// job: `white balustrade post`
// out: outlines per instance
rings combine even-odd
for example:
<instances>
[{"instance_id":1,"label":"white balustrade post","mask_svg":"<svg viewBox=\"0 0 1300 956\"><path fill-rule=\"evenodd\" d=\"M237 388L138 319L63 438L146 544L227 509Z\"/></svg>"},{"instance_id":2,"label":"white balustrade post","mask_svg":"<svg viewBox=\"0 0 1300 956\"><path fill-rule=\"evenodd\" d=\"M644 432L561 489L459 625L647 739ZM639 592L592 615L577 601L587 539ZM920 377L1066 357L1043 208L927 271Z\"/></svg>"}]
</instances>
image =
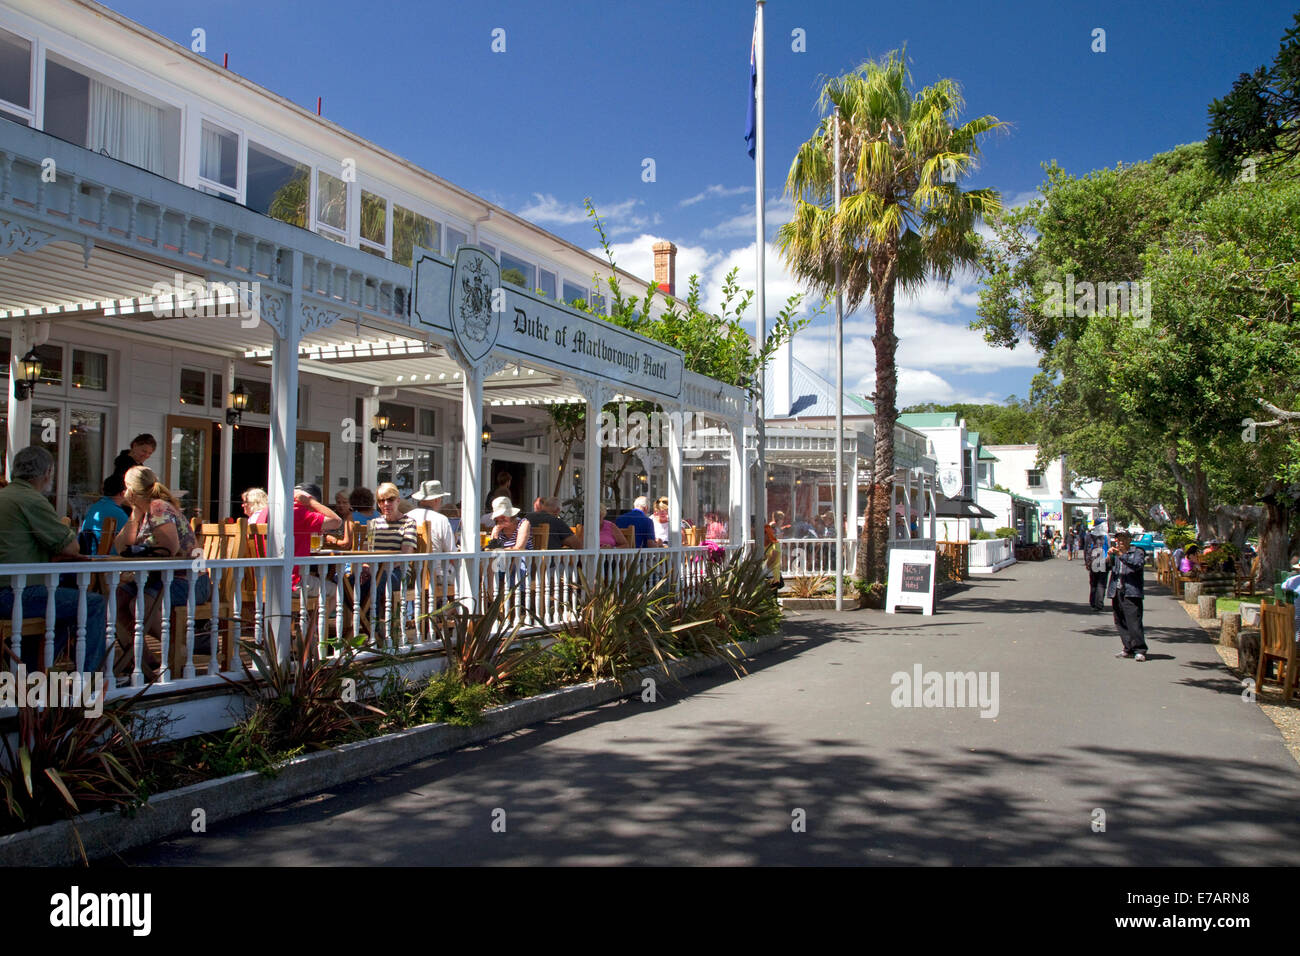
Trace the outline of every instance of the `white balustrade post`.
<instances>
[{"instance_id":1,"label":"white balustrade post","mask_svg":"<svg viewBox=\"0 0 1300 956\"><path fill-rule=\"evenodd\" d=\"M462 428L464 435L462 446L460 487L461 497L461 553L472 556L480 553L479 503L482 499L482 487L484 451L480 438L483 430L483 373L481 368L462 365L463 374L462 397ZM478 565L473 561L461 561L456 594L468 599L469 609L476 613L480 603Z\"/></svg>"}]
</instances>

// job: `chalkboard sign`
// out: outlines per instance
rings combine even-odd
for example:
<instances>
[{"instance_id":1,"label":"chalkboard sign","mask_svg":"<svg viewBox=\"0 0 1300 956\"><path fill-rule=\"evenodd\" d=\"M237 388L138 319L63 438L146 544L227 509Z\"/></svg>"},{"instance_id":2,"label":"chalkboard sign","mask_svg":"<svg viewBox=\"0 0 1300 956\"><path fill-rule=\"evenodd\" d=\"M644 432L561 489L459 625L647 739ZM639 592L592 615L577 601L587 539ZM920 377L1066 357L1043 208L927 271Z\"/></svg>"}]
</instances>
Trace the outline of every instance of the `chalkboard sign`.
<instances>
[{"instance_id":1,"label":"chalkboard sign","mask_svg":"<svg viewBox=\"0 0 1300 956\"><path fill-rule=\"evenodd\" d=\"M931 567L926 564L904 563L902 566L901 591L905 593L928 593L930 589Z\"/></svg>"},{"instance_id":2,"label":"chalkboard sign","mask_svg":"<svg viewBox=\"0 0 1300 956\"><path fill-rule=\"evenodd\" d=\"M916 607L925 615L933 614L936 558L935 550L912 550L897 547L889 552L889 569L887 586L886 611L893 614L898 607Z\"/></svg>"}]
</instances>

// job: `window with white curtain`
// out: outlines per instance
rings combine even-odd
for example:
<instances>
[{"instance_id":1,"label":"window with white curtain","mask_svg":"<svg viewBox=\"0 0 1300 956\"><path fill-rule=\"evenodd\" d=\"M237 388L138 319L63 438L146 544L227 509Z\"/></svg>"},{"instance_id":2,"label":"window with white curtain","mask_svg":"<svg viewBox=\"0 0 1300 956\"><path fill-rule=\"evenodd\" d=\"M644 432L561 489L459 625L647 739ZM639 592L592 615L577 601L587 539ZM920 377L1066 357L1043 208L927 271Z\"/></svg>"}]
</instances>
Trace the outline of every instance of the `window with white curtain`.
<instances>
[{"instance_id":1,"label":"window with white curtain","mask_svg":"<svg viewBox=\"0 0 1300 956\"><path fill-rule=\"evenodd\" d=\"M92 78L88 88L88 121L86 147L94 151L105 151L112 157L159 174L164 174L163 110Z\"/></svg>"},{"instance_id":2,"label":"window with white curtain","mask_svg":"<svg viewBox=\"0 0 1300 956\"><path fill-rule=\"evenodd\" d=\"M200 178L204 189L238 199L239 139L237 134L221 128L204 120L201 127L200 156Z\"/></svg>"}]
</instances>

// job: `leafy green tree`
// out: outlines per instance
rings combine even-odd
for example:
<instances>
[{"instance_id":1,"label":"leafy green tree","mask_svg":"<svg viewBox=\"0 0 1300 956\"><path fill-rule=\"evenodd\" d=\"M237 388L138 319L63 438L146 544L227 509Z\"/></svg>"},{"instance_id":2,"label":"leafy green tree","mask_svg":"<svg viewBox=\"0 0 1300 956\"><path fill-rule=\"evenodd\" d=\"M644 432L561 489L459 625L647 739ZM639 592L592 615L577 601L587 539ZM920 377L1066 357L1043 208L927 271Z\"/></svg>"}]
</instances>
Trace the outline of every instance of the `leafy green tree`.
<instances>
[{"instance_id":1,"label":"leafy green tree","mask_svg":"<svg viewBox=\"0 0 1300 956\"><path fill-rule=\"evenodd\" d=\"M962 190L957 184L975 168L980 137L1004 124L988 115L957 125L964 104L957 83L946 78L913 93L903 54L895 51L879 62L867 62L851 73L830 80L821 92L821 110L834 106L839 112L822 119L812 138L798 149L787 178L786 193L796 199L795 217L778 232L778 241L789 266L822 297L834 296L836 263L841 267L843 293L850 313L870 296L875 318L875 455L873 481L856 576L869 582L883 582L887 574L886 550L891 531L897 382L894 312L896 291L917 288L931 276L947 281L956 267L976 262L978 242L973 230L978 219L1001 208L997 192L987 189ZM840 128L841 169L834 169L835 114ZM834 181L839 178L843 198L838 214L833 203Z\"/></svg>"},{"instance_id":2,"label":"leafy green tree","mask_svg":"<svg viewBox=\"0 0 1300 956\"><path fill-rule=\"evenodd\" d=\"M1300 13L1296 13L1292 27L1284 34L1279 51L1270 68L1258 67L1253 73L1241 73L1228 94L1210 104L1209 136L1207 141L1208 163L1222 177L1231 178L1274 169L1300 156ZM1251 159L1257 164L1253 171L1249 166Z\"/></svg>"},{"instance_id":3,"label":"leafy green tree","mask_svg":"<svg viewBox=\"0 0 1300 956\"><path fill-rule=\"evenodd\" d=\"M1026 338L1042 353L1032 395L1046 454L1065 453L1074 470L1104 481L1103 496L1132 518L1158 505L1193 518L1201 535L1241 538L1249 524L1259 526L1266 569L1285 560L1294 501L1288 473L1292 442L1284 430L1252 429L1249 423L1263 418L1260 398L1267 394L1296 400L1300 371L1293 343L1300 289L1300 185L1281 175L1253 182L1225 182L1212 175L1202 146L1186 146L1143 163L1073 178L1052 165L1040 200L998 221L984 257L988 275L976 323L990 340L1007 346ZM1051 308L1049 285L1071 275L1078 281L1139 281L1151 284L1143 316L1085 309L1083 313Z\"/></svg>"},{"instance_id":4,"label":"leafy green tree","mask_svg":"<svg viewBox=\"0 0 1300 956\"><path fill-rule=\"evenodd\" d=\"M651 284L643 297L625 295L609 239L589 198L585 204L610 267L608 276L594 275L594 287L606 286L610 291L611 312L607 318L579 299L572 306L683 352L685 368L755 394L758 371L811 318L798 316L802 294L791 295L771 326L761 347L756 348L743 323L754 292L740 290L734 269L725 277L720 313L710 313L702 306L698 275L691 275L685 300L664 300L662 307L656 310L657 287ZM548 406L554 437L563 444L565 465L571 460L572 447L585 436L585 405ZM603 450L602 482L617 493L618 483L632 459L615 448ZM648 415L661 408L652 402L628 402L628 415L638 412ZM612 403L605 408L617 411Z\"/></svg>"}]
</instances>

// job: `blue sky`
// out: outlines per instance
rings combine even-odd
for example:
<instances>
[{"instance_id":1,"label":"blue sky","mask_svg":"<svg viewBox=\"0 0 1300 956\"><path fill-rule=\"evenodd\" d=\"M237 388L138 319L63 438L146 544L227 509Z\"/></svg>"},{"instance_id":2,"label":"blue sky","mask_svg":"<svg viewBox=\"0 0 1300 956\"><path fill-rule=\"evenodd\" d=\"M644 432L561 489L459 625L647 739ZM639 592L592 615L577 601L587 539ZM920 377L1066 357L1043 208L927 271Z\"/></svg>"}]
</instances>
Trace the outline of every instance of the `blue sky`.
<instances>
[{"instance_id":1,"label":"blue sky","mask_svg":"<svg viewBox=\"0 0 1300 956\"><path fill-rule=\"evenodd\" d=\"M662 238L678 244L678 289L696 271L714 307L726 269L739 265L742 286L752 287L755 269L754 170L744 142L752 0L617 2L606 0L357 3L353 0L318 0L310 5L243 0L109 0L111 8L187 46L194 26L207 30L207 55L254 81L311 109L322 96L324 116L583 247L597 244L581 203L590 195L606 220L621 268L651 278L651 244ZM768 239L792 208L781 192L793 152L816 128L819 81L905 45L916 85L951 76L964 87L968 116L992 113L1010 126L985 142L983 163L969 184L994 187L1010 205L1025 200L1042 180L1041 163L1054 159L1073 174L1135 160L1205 137L1207 104L1227 91L1236 75L1272 60L1297 0L1233 2L915 2L904 4L770 0L766 5ZM945 288L936 283L898 306L900 406L925 401L1000 400L1008 394L1026 395L1037 359L1030 349L992 350L967 325L974 316L977 282L964 275ZM845 325L846 386L865 393L873 388L872 315L865 305ZM832 369L833 311L829 310L796 341L796 356L817 369ZM799 287L768 248L768 312ZM492 31L505 30L505 53L492 52ZM1105 29L1105 53L1091 51L1095 28ZM655 160L655 182L641 178L646 158ZM795 29L805 36L805 52L792 50Z\"/></svg>"}]
</instances>

